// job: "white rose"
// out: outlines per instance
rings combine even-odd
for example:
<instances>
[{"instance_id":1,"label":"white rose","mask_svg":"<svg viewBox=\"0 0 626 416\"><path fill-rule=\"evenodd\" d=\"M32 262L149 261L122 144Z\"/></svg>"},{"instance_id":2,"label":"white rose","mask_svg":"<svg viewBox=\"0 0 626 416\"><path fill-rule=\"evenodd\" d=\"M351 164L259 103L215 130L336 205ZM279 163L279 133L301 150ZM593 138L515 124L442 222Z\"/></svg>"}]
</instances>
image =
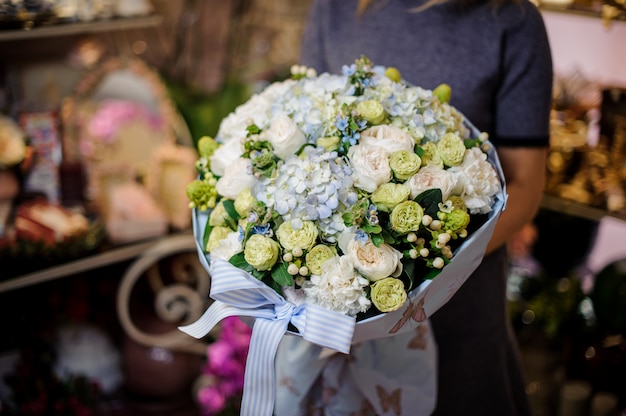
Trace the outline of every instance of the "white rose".
<instances>
[{"instance_id":1,"label":"white rose","mask_svg":"<svg viewBox=\"0 0 626 416\"><path fill-rule=\"evenodd\" d=\"M211 250L210 255L213 260L218 258L227 261L233 256L243 251L242 241L241 240L239 231L236 231L229 233L227 237L219 241L216 247Z\"/></svg>"},{"instance_id":2,"label":"white rose","mask_svg":"<svg viewBox=\"0 0 626 416\"><path fill-rule=\"evenodd\" d=\"M495 196L501 191L501 183L498 175L491 163L487 161L487 155L477 147L467 150L462 164L448 170L455 176L457 184L455 193L461 195L470 213L475 214L479 213L485 214L491 211Z\"/></svg>"},{"instance_id":3,"label":"white rose","mask_svg":"<svg viewBox=\"0 0 626 416\"><path fill-rule=\"evenodd\" d=\"M261 92L253 95L250 99L236 108L235 110L222 120L216 138L220 141L227 142L233 139L238 139L247 135L248 120L252 120L260 129L264 129L268 126L271 115L272 106L275 100L282 95L295 84L294 80L289 79L282 82L278 82L270 84Z\"/></svg>"},{"instance_id":4,"label":"white rose","mask_svg":"<svg viewBox=\"0 0 626 416\"><path fill-rule=\"evenodd\" d=\"M248 101L237 108L222 120L216 137L217 141L226 142L246 137L247 133L248 120L252 120L259 128L265 128L269 121L269 116L271 108L271 102L259 95L253 95Z\"/></svg>"},{"instance_id":5,"label":"white rose","mask_svg":"<svg viewBox=\"0 0 626 416\"><path fill-rule=\"evenodd\" d=\"M272 120L268 129L263 132L263 138L267 139L272 145L274 149L274 153L282 160L293 154L303 146L306 142L306 137L298 128L296 124L285 114L277 114Z\"/></svg>"},{"instance_id":6,"label":"white rose","mask_svg":"<svg viewBox=\"0 0 626 416\"><path fill-rule=\"evenodd\" d=\"M233 162L223 176L216 182L216 189L219 194L230 199L236 199L239 194L244 191L252 188L256 182L256 178L252 175L252 164L250 160L246 158L239 158Z\"/></svg>"},{"instance_id":7,"label":"white rose","mask_svg":"<svg viewBox=\"0 0 626 416\"><path fill-rule=\"evenodd\" d=\"M369 238L364 244L359 240L352 239L348 244L348 248L345 254L351 257L357 270L371 281L375 281L391 276L398 277L402 271L402 264L400 261L402 257L402 253L386 243L377 248Z\"/></svg>"},{"instance_id":8,"label":"white rose","mask_svg":"<svg viewBox=\"0 0 626 416\"><path fill-rule=\"evenodd\" d=\"M359 144L349 148L348 155L353 172L352 177L354 182L354 186L368 192L373 192L381 185L390 181L392 176L392 171L389 164L389 157L387 152L384 148L377 146L370 146Z\"/></svg>"},{"instance_id":9,"label":"white rose","mask_svg":"<svg viewBox=\"0 0 626 416\"><path fill-rule=\"evenodd\" d=\"M218 176L223 176L229 168L243 153L243 146L240 139L233 139L219 146L210 158L210 168L213 173Z\"/></svg>"},{"instance_id":10,"label":"white rose","mask_svg":"<svg viewBox=\"0 0 626 416\"><path fill-rule=\"evenodd\" d=\"M430 164L422 168L405 182L405 185L411 189L411 198L413 199L424 191L431 189L439 188L442 193L442 197L444 201L450 196L455 185L455 176L448 170L443 169L435 165Z\"/></svg>"},{"instance_id":11,"label":"white rose","mask_svg":"<svg viewBox=\"0 0 626 416\"><path fill-rule=\"evenodd\" d=\"M370 145L384 148L388 154L402 150L413 152L415 143L412 137L405 131L397 127L389 125L378 125L369 128L361 132L360 144L366 145Z\"/></svg>"}]
</instances>

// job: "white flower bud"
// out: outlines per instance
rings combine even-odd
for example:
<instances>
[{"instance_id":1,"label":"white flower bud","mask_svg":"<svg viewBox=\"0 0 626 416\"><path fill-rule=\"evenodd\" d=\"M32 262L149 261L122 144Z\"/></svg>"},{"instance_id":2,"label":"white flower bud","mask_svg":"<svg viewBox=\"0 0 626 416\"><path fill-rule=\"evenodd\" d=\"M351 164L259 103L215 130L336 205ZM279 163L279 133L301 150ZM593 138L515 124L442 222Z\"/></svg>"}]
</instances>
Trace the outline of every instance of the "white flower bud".
<instances>
[{"instance_id":1,"label":"white flower bud","mask_svg":"<svg viewBox=\"0 0 626 416\"><path fill-rule=\"evenodd\" d=\"M417 236L414 232L410 232L407 236L407 241L412 243L417 241Z\"/></svg>"},{"instance_id":2,"label":"white flower bud","mask_svg":"<svg viewBox=\"0 0 626 416\"><path fill-rule=\"evenodd\" d=\"M306 281L306 278L303 276L300 275L294 278L294 282L299 286L303 286Z\"/></svg>"},{"instance_id":3,"label":"white flower bud","mask_svg":"<svg viewBox=\"0 0 626 416\"><path fill-rule=\"evenodd\" d=\"M433 260L433 267L439 269L443 268L445 264L444 260L440 257L438 257Z\"/></svg>"},{"instance_id":4,"label":"white flower bud","mask_svg":"<svg viewBox=\"0 0 626 416\"><path fill-rule=\"evenodd\" d=\"M303 276L307 276L309 273L309 271L307 267L305 266L301 266L299 270L299 274Z\"/></svg>"},{"instance_id":5,"label":"white flower bud","mask_svg":"<svg viewBox=\"0 0 626 416\"><path fill-rule=\"evenodd\" d=\"M442 233L438 235L438 242L445 244L446 244L450 241L451 237L451 235L447 233Z\"/></svg>"},{"instance_id":6,"label":"white flower bud","mask_svg":"<svg viewBox=\"0 0 626 416\"><path fill-rule=\"evenodd\" d=\"M411 259L416 259L418 257L418 253L416 249L413 249L409 250L409 255Z\"/></svg>"},{"instance_id":7,"label":"white flower bud","mask_svg":"<svg viewBox=\"0 0 626 416\"><path fill-rule=\"evenodd\" d=\"M422 248L419 252L420 256L425 257L427 257L429 254L429 250L426 248Z\"/></svg>"},{"instance_id":8,"label":"white flower bud","mask_svg":"<svg viewBox=\"0 0 626 416\"><path fill-rule=\"evenodd\" d=\"M283 259L285 262L289 262L293 261L293 255L290 253L288 252L283 255Z\"/></svg>"},{"instance_id":9,"label":"white flower bud","mask_svg":"<svg viewBox=\"0 0 626 416\"><path fill-rule=\"evenodd\" d=\"M298 274L299 270L298 266L296 264L292 263L290 263L288 267L287 271L289 274L294 276Z\"/></svg>"},{"instance_id":10,"label":"white flower bud","mask_svg":"<svg viewBox=\"0 0 626 416\"><path fill-rule=\"evenodd\" d=\"M302 248L298 247L294 247L292 251L293 256L295 256L297 258L301 257L303 255L303 251Z\"/></svg>"},{"instance_id":11,"label":"white flower bud","mask_svg":"<svg viewBox=\"0 0 626 416\"><path fill-rule=\"evenodd\" d=\"M441 221L437 220L433 220L430 224L430 228L435 231L436 231L440 230L442 225Z\"/></svg>"},{"instance_id":12,"label":"white flower bud","mask_svg":"<svg viewBox=\"0 0 626 416\"><path fill-rule=\"evenodd\" d=\"M423 215L422 219L422 223L424 226L428 226L432 223L433 219L430 215Z\"/></svg>"}]
</instances>

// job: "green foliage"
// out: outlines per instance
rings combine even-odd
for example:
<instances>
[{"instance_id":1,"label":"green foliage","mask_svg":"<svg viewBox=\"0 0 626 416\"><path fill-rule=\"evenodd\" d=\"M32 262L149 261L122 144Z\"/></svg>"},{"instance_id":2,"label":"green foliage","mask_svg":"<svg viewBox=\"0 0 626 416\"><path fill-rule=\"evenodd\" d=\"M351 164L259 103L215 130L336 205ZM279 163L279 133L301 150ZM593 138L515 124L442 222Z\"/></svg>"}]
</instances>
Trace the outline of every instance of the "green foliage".
<instances>
[{"instance_id":1,"label":"green foliage","mask_svg":"<svg viewBox=\"0 0 626 416\"><path fill-rule=\"evenodd\" d=\"M293 276L289 274L287 270L288 266L286 262L281 262L276 265L273 269L271 274L274 282L281 287L284 286L293 286Z\"/></svg>"},{"instance_id":2,"label":"green foliage","mask_svg":"<svg viewBox=\"0 0 626 416\"><path fill-rule=\"evenodd\" d=\"M251 88L243 82L234 80L227 80L221 89L212 94L202 93L189 86L172 83L168 83L169 94L180 113L185 120L195 142L205 135L216 137L221 121L239 105L244 103L252 94Z\"/></svg>"},{"instance_id":3,"label":"green foliage","mask_svg":"<svg viewBox=\"0 0 626 416\"><path fill-rule=\"evenodd\" d=\"M423 192L417 196L414 200L424 209L424 214L430 215L431 217L436 218L439 211L439 204L442 203L442 191L438 188L434 188Z\"/></svg>"}]
</instances>

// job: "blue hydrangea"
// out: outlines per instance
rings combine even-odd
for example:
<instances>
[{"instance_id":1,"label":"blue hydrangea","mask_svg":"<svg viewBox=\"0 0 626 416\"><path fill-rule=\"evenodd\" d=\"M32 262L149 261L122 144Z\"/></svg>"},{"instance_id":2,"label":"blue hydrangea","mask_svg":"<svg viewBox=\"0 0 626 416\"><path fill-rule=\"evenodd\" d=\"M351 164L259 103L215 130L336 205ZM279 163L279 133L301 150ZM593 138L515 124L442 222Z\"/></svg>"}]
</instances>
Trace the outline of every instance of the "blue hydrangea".
<instances>
[{"instance_id":1,"label":"blue hydrangea","mask_svg":"<svg viewBox=\"0 0 626 416\"><path fill-rule=\"evenodd\" d=\"M288 158L279 166L275 177L262 180L254 190L257 199L263 202L281 216L284 221L292 221L307 220L316 221L323 235L331 237L343 229L343 224L335 214L344 212L356 202L357 197L351 176L351 170L346 161L335 152L328 152L321 148L309 146L305 148L301 157L294 155Z\"/></svg>"}]
</instances>

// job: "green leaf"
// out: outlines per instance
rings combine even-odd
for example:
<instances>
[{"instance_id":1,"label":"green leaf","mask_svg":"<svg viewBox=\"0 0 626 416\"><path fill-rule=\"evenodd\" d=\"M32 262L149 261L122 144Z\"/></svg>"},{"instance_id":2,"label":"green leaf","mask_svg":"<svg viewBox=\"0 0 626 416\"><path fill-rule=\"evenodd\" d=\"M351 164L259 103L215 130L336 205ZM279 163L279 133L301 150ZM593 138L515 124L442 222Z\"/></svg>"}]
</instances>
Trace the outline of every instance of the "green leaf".
<instances>
[{"instance_id":1,"label":"green leaf","mask_svg":"<svg viewBox=\"0 0 626 416\"><path fill-rule=\"evenodd\" d=\"M379 234L373 234L375 235L371 235L371 238L373 243L376 247L380 247L384 242L384 238Z\"/></svg>"},{"instance_id":2,"label":"green leaf","mask_svg":"<svg viewBox=\"0 0 626 416\"><path fill-rule=\"evenodd\" d=\"M249 265L245 259L244 254L243 252L234 255L229 259L229 263L236 267L248 272L254 269L253 267Z\"/></svg>"},{"instance_id":3,"label":"green leaf","mask_svg":"<svg viewBox=\"0 0 626 416\"><path fill-rule=\"evenodd\" d=\"M481 144L481 140L479 139L468 139L464 140L465 149L471 149L471 148L479 146Z\"/></svg>"},{"instance_id":4,"label":"green leaf","mask_svg":"<svg viewBox=\"0 0 626 416\"><path fill-rule=\"evenodd\" d=\"M240 218L240 217L236 210L234 205L234 201L229 199L223 199L222 202L226 212L227 212L229 216L235 223L235 225Z\"/></svg>"},{"instance_id":5,"label":"green leaf","mask_svg":"<svg viewBox=\"0 0 626 416\"><path fill-rule=\"evenodd\" d=\"M430 269L430 270L424 277L425 280L430 280L434 279L437 275L441 273L442 270L440 269Z\"/></svg>"},{"instance_id":6,"label":"green leaf","mask_svg":"<svg viewBox=\"0 0 626 416\"><path fill-rule=\"evenodd\" d=\"M424 210L424 213L429 215L434 218L437 218L437 213L439 210L439 204L443 202L442 199L442 191L438 188L430 189L423 192L416 197L414 201L420 204Z\"/></svg>"},{"instance_id":7,"label":"green leaf","mask_svg":"<svg viewBox=\"0 0 626 416\"><path fill-rule=\"evenodd\" d=\"M259 271L253 267L245 260L244 253L239 253L229 258L229 263L242 270L250 274L259 280L261 280L267 275L267 271Z\"/></svg>"},{"instance_id":8,"label":"green leaf","mask_svg":"<svg viewBox=\"0 0 626 416\"><path fill-rule=\"evenodd\" d=\"M369 234L378 234L382 232L382 227L378 225L371 225L371 224L366 222L366 223L361 226L362 230Z\"/></svg>"},{"instance_id":9,"label":"green leaf","mask_svg":"<svg viewBox=\"0 0 626 416\"><path fill-rule=\"evenodd\" d=\"M207 252L206 251L206 249L210 235L214 227L209 224L209 221L207 221L203 235L203 251Z\"/></svg>"},{"instance_id":10,"label":"green leaf","mask_svg":"<svg viewBox=\"0 0 626 416\"><path fill-rule=\"evenodd\" d=\"M407 292L413 289L414 282L415 266L415 260L411 259L402 262L403 264L403 272L407 277L409 283L408 286Z\"/></svg>"},{"instance_id":11,"label":"green leaf","mask_svg":"<svg viewBox=\"0 0 626 416\"><path fill-rule=\"evenodd\" d=\"M293 276L288 273L287 268L287 263L283 262L273 269L271 275L273 280L280 286L289 286L293 285Z\"/></svg>"},{"instance_id":12,"label":"green leaf","mask_svg":"<svg viewBox=\"0 0 626 416\"><path fill-rule=\"evenodd\" d=\"M383 237L385 242L389 244L394 244L397 242L395 237L388 231L384 229L383 229L381 233L381 234Z\"/></svg>"}]
</instances>

